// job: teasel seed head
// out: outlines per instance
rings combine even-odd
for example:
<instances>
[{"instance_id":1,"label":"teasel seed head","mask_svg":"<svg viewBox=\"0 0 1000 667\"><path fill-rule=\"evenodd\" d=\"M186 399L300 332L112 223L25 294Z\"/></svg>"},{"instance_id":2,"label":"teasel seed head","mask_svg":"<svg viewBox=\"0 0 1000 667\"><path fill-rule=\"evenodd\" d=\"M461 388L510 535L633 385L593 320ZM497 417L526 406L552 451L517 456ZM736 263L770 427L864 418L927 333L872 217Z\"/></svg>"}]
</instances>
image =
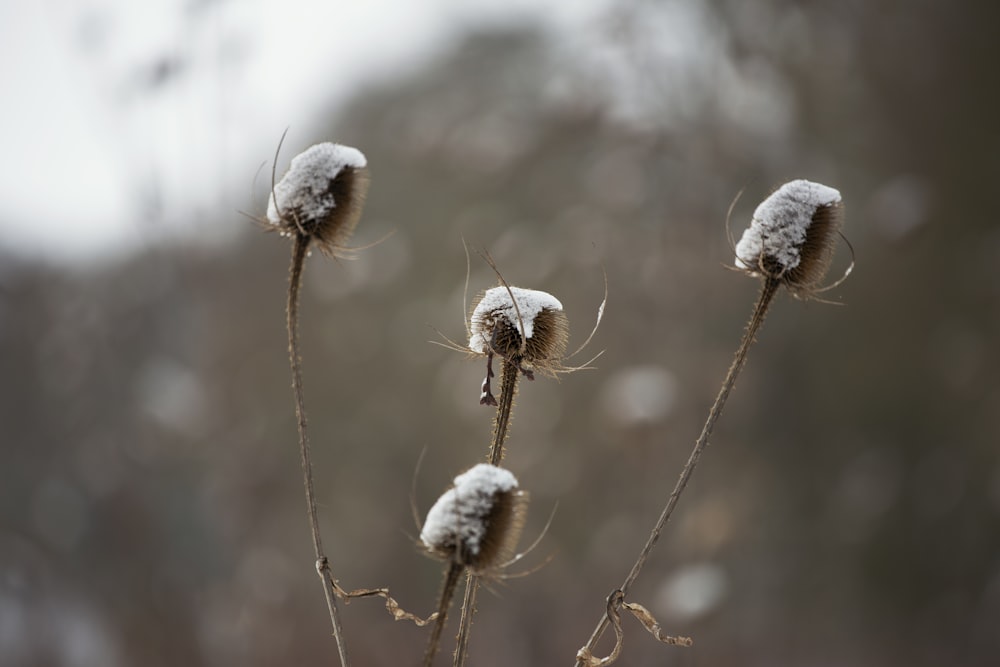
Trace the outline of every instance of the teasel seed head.
<instances>
[{"instance_id":1,"label":"teasel seed head","mask_svg":"<svg viewBox=\"0 0 1000 667\"><path fill-rule=\"evenodd\" d=\"M760 275L780 281L796 296L807 297L816 291L829 269L837 236L842 222L842 200L839 190L820 184L801 179L785 183L759 205L755 211L751 223L736 246L736 266L753 275Z\"/></svg>"},{"instance_id":2,"label":"teasel seed head","mask_svg":"<svg viewBox=\"0 0 1000 667\"><path fill-rule=\"evenodd\" d=\"M430 555L465 566L475 573L488 573L502 567L512 559L523 528L528 500L527 492L520 490L515 476L505 469L485 463L475 466L455 478L453 487L444 493L429 510L419 539Z\"/></svg>"},{"instance_id":3,"label":"teasel seed head","mask_svg":"<svg viewBox=\"0 0 1000 667\"><path fill-rule=\"evenodd\" d=\"M470 316L470 330L469 349L478 354L496 354L507 359L515 359L543 372L550 372L557 367L565 352L568 339L568 322L561 303L551 294L541 291L501 285L487 290L477 302Z\"/></svg>"},{"instance_id":4,"label":"teasel seed head","mask_svg":"<svg viewBox=\"0 0 1000 667\"><path fill-rule=\"evenodd\" d=\"M358 150L348 146L327 142L314 145L292 159L288 171L274 187L268 204L267 221L284 235L301 234L317 244L324 253L331 255L343 250L361 215L369 183L366 157Z\"/></svg>"}]
</instances>

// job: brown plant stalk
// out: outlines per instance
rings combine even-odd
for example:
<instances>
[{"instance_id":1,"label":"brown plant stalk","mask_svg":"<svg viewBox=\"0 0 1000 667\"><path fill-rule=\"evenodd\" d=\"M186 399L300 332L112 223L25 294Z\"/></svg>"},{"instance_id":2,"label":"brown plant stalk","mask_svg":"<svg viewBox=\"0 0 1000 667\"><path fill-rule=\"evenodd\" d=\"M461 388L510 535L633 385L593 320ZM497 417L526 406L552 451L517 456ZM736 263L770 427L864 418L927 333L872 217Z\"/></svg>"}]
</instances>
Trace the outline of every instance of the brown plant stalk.
<instances>
[{"instance_id":1,"label":"brown plant stalk","mask_svg":"<svg viewBox=\"0 0 1000 667\"><path fill-rule=\"evenodd\" d=\"M736 267L748 275L762 279L762 287L738 349L691 454L646 543L621 587L609 597L608 608L585 646L577 652L576 667L603 667L614 662L620 652L622 640L621 624L617 620L619 607L628 609L661 641L678 645L691 645L662 633L658 623L641 606L625 602L625 597L639 574L674 510L703 452L737 378L745 365L748 353L762 325L769 307L778 289L783 285L797 298L808 299L842 282L852 270L853 261L840 280L828 287L819 287L830 265L842 218L842 201L840 192L831 187L798 178L779 187L755 209L751 223L733 249L736 256ZM593 649L610 623L614 625L617 643L611 655L602 659L594 657Z\"/></svg>"},{"instance_id":2,"label":"brown plant stalk","mask_svg":"<svg viewBox=\"0 0 1000 667\"><path fill-rule=\"evenodd\" d=\"M501 374L501 387L494 427L494 431L488 458L488 462L493 465L500 465L505 453L504 446L507 437L518 379L521 372L518 360L503 359Z\"/></svg>"},{"instance_id":3,"label":"brown plant stalk","mask_svg":"<svg viewBox=\"0 0 1000 667\"><path fill-rule=\"evenodd\" d=\"M451 562L446 572L437 610L437 617L424 656L423 667L430 667L438 651L443 630L446 624L447 617L458 582L465 568L461 563Z\"/></svg>"},{"instance_id":4,"label":"brown plant stalk","mask_svg":"<svg viewBox=\"0 0 1000 667\"><path fill-rule=\"evenodd\" d=\"M292 384L297 422L298 437L307 509L316 561L316 570L321 580L341 666L349 667L349 659L340 619L339 609L335 595L336 585L323 545L319 524L308 435L298 338L298 314L300 289L304 265L310 242L310 237L298 231L294 238L289 280L287 311L287 323L290 363L293 380Z\"/></svg>"},{"instance_id":5,"label":"brown plant stalk","mask_svg":"<svg viewBox=\"0 0 1000 667\"><path fill-rule=\"evenodd\" d=\"M504 455L504 444L507 437L517 382L521 371L517 360L509 360L505 358L502 363L500 396L498 404L493 436L489 456L489 462L494 465L499 465ZM472 618L475 613L476 598L479 586L479 577L471 572L468 572L465 593L462 606L453 665L459 667L466 664Z\"/></svg>"},{"instance_id":6,"label":"brown plant stalk","mask_svg":"<svg viewBox=\"0 0 1000 667\"><path fill-rule=\"evenodd\" d=\"M722 412L729 395L746 361L748 353L762 325L771 302L782 282L779 278L769 276L764 278L761 290L739 346L718 394L708 413L708 417L676 484L634 565L620 587L619 604L624 600L661 535L692 475L708 442L715 425ZM586 645L578 653L575 667L586 667L600 662L588 662L597 643L612 621L612 614L604 613Z\"/></svg>"},{"instance_id":7,"label":"brown plant stalk","mask_svg":"<svg viewBox=\"0 0 1000 667\"><path fill-rule=\"evenodd\" d=\"M463 665L466 660L471 621L475 608L475 599L479 584L479 577L460 564L452 562L447 569L438 606L438 615L425 653L423 665L429 667L438 651L441 637L447 619L447 615L461 574L467 572L466 587L461 612L459 629L454 658L454 665ZM521 370L518 360L504 358L501 367L501 386L488 460L491 465L499 465L504 455L504 444L507 437L517 383Z\"/></svg>"}]
</instances>

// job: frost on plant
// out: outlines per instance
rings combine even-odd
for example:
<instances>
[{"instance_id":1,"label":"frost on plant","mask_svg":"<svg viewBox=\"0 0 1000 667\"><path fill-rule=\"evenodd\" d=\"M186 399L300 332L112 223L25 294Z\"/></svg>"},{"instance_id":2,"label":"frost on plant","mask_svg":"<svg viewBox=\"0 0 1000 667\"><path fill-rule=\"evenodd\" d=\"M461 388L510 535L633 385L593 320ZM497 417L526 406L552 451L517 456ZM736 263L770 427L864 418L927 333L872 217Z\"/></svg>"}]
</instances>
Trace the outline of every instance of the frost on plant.
<instances>
[{"instance_id":1,"label":"frost on plant","mask_svg":"<svg viewBox=\"0 0 1000 667\"><path fill-rule=\"evenodd\" d=\"M422 543L432 554L479 571L503 564L510 556L520 535L527 495L518 489L518 483L513 474L502 468L488 464L479 464L454 478L454 486L443 494L429 510L420 537Z\"/></svg>"},{"instance_id":2,"label":"frost on plant","mask_svg":"<svg viewBox=\"0 0 1000 667\"><path fill-rule=\"evenodd\" d=\"M294 210L304 219L317 219L328 215L337 205L334 194L329 187L344 168L360 169L367 166L366 157L356 148L325 142L313 146L293 158L288 171L276 185L268 204L267 217L270 224L281 225L283 216Z\"/></svg>"},{"instance_id":3,"label":"frost on plant","mask_svg":"<svg viewBox=\"0 0 1000 667\"><path fill-rule=\"evenodd\" d=\"M303 235L319 241L321 249L329 253L338 249L354 229L360 215L368 185L366 157L357 148L325 142L314 145L292 159L288 172L274 186L268 204L267 221L284 233Z\"/></svg>"},{"instance_id":4,"label":"frost on plant","mask_svg":"<svg viewBox=\"0 0 1000 667\"><path fill-rule=\"evenodd\" d=\"M789 287L804 290L814 287L824 277L832 255L833 238L840 226L841 195L838 190L821 184L799 179L784 184L756 208L751 224L744 232L736 248L736 266L752 273L783 279Z\"/></svg>"},{"instance_id":5,"label":"frost on plant","mask_svg":"<svg viewBox=\"0 0 1000 667\"><path fill-rule=\"evenodd\" d=\"M561 303L551 294L541 291L501 285L486 291L473 309L470 319L469 349L478 354L496 354L508 359L515 359L541 366L543 370L557 362L563 355L568 337L568 324Z\"/></svg>"},{"instance_id":6,"label":"frost on plant","mask_svg":"<svg viewBox=\"0 0 1000 667\"><path fill-rule=\"evenodd\" d=\"M501 320L505 321L505 325L513 327L528 340L534 335L534 325L536 317L544 310L559 311L563 309L562 304L551 294L541 291L512 287L498 286L485 292L472 314L469 347L475 352L484 354L490 351L490 339L493 329Z\"/></svg>"},{"instance_id":7,"label":"frost on plant","mask_svg":"<svg viewBox=\"0 0 1000 667\"><path fill-rule=\"evenodd\" d=\"M529 379L534 379L532 368L551 374L559 367L568 339L568 321L558 299L546 292L502 285L486 291L477 302L470 317L469 334L469 350L487 356L487 374L481 389L480 403L488 405L498 405L489 385L493 376L492 359L495 354L511 362Z\"/></svg>"}]
</instances>

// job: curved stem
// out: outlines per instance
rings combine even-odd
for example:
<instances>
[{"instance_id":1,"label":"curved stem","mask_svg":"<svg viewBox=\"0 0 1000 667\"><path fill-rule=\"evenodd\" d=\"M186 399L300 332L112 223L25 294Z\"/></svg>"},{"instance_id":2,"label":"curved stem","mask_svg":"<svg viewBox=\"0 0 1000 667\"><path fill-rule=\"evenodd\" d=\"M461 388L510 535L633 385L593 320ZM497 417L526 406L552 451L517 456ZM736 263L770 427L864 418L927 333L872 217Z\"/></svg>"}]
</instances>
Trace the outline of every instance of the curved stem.
<instances>
[{"instance_id":1,"label":"curved stem","mask_svg":"<svg viewBox=\"0 0 1000 667\"><path fill-rule=\"evenodd\" d=\"M287 310L287 326L289 341L289 353L292 375L299 444L308 515L316 560L316 569L322 583L341 666L348 667L349 662L334 591L334 579L322 545L314 487L312 468L307 432L307 424L298 340L298 316L299 296L305 260L310 238L298 232L294 239L290 271Z\"/></svg>"},{"instance_id":2,"label":"curved stem","mask_svg":"<svg viewBox=\"0 0 1000 667\"><path fill-rule=\"evenodd\" d=\"M761 291L733 361L719 392L710 410L703 428L672 492L646 543L620 589L624 597L638 576L650 553L657 542L681 495L685 489L698 462L731 391L746 361L748 353L764 320L770 304L781 283L775 278L765 278ZM605 612L584 648L592 652L598 641L610 623ZM583 667L585 663L582 658L577 657L576 667Z\"/></svg>"}]
</instances>

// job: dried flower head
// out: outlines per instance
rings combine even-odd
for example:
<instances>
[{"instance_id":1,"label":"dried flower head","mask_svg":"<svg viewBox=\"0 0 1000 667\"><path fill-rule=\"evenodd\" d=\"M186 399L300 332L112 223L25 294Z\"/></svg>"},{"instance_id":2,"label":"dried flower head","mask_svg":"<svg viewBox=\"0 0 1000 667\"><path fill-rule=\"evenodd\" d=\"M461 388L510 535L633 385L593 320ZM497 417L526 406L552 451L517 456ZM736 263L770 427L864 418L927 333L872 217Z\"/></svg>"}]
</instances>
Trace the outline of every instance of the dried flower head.
<instances>
[{"instance_id":1,"label":"dried flower head","mask_svg":"<svg viewBox=\"0 0 1000 667\"><path fill-rule=\"evenodd\" d=\"M568 322L560 302L553 296L546 292L502 285L486 291L474 306L470 319L470 331L469 348L477 354L495 354L508 359L514 359L547 373L557 366L565 351L568 338Z\"/></svg>"},{"instance_id":2,"label":"dried flower head","mask_svg":"<svg viewBox=\"0 0 1000 667\"><path fill-rule=\"evenodd\" d=\"M800 179L784 184L758 206L754 213L751 223L736 246L736 266L753 275L761 275L778 280L796 295L807 296L814 292L824 278L832 260L835 239L842 221L842 199L838 190L824 185Z\"/></svg>"},{"instance_id":3,"label":"dried flower head","mask_svg":"<svg viewBox=\"0 0 1000 667\"><path fill-rule=\"evenodd\" d=\"M325 254L334 254L343 248L360 218L369 183L366 158L358 149L342 145L326 142L312 146L292 159L288 171L274 187L268 204L267 221L282 233L292 235L300 234L316 242Z\"/></svg>"},{"instance_id":4,"label":"dried flower head","mask_svg":"<svg viewBox=\"0 0 1000 667\"><path fill-rule=\"evenodd\" d=\"M454 486L443 494L429 510L419 539L432 555L466 567L478 574L497 569L510 561L523 528L528 494L518 488L518 483L513 474L503 468L483 463L475 466L454 478Z\"/></svg>"}]
</instances>

